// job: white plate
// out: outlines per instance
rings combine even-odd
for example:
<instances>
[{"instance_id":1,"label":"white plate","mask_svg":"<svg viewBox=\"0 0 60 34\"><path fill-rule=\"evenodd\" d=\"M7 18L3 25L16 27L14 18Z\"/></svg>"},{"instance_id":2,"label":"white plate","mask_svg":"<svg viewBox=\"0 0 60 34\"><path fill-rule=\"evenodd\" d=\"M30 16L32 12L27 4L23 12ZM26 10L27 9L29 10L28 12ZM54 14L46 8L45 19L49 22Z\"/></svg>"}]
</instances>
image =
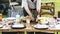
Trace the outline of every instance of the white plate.
<instances>
[{"instance_id":1,"label":"white plate","mask_svg":"<svg viewBox=\"0 0 60 34\"><path fill-rule=\"evenodd\" d=\"M57 20L60 20L60 18L57 18Z\"/></svg>"},{"instance_id":2,"label":"white plate","mask_svg":"<svg viewBox=\"0 0 60 34\"><path fill-rule=\"evenodd\" d=\"M60 29L60 24L56 25L55 26L56 29Z\"/></svg>"},{"instance_id":3,"label":"white plate","mask_svg":"<svg viewBox=\"0 0 60 34\"><path fill-rule=\"evenodd\" d=\"M60 21L57 21L58 24L60 24Z\"/></svg>"},{"instance_id":4,"label":"white plate","mask_svg":"<svg viewBox=\"0 0 60 34\"><path fill-rule=\"evenodd\" d=\"M46 25L40 25L38 24L33 27L35 28L48 28L48 26Z\"/></svg>"},{"instance_id":5,"label":"white plate","mask_svg":"<svg viewBox=\"0 0 60 34\"><path fill-rule=\"evenodd\" d=\"M57 20L57 23L60 24L60 18L57 18L58 22Z\"/></svg>"},{"instance_id":6,"label":"white plate","mask_svg":"<svg viewBox=\"0 0 60 34\"><path fill-rule=\"evenodd\" d=\"M13 27L16 28L14 27L19 28L23 28L24 26L24 24L16 24L11 26Z\"/></svg>"},{"instance_id":7,"label":"white plate","mask_svg":"<svg viewBox=\"0 0 60 34\"><path fill-rule=\"evenodd\" d=\"M0 23L0 28L3 27L2 23L1 25Z\"/></svg>"},{"instance_id":8,"label":"white plate","mask_svg":"<svg viewBox=\"0 0 60 34\"><path fill-rule=\"evenodd\" d=\"M5 19L9 20L15 20L17 18L13 17L9 17Z\"/></svg>"}]
</instances>

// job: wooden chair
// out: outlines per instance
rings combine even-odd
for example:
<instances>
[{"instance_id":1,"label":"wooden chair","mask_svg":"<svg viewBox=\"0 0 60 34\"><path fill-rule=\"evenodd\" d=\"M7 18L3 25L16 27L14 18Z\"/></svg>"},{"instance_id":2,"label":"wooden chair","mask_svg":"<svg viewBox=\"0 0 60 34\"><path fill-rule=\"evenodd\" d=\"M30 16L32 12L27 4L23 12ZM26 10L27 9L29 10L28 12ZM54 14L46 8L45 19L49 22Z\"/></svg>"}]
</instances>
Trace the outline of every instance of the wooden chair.
<instances>
[{"instance_id":1,"label":"wooden chair","mask_svg":"<svg viewBox=\"0 0 60 34\"><path fill-rule=\"evenodd\" d=\"M15 8L12 7L19 4L20 3L14 2L12 1L14 0L9 0L9 5L12 10Z\"/></svg>"},{"instance_id":2,"label":"wooden chair","mask_svg":"<svg viewBox=\"0 0 60 34\"><path fill-rule=\"evenodd\" d=\"M42 3L40 14L40 16L46 14L52 15L53 17L55 10L55 6L54 2L50 2L46 3ZM46 12L42 11L42 9L46 10L50 10L50 12ZM43 5L44 4L46 5Z\"/></svg>"}]
</instances>

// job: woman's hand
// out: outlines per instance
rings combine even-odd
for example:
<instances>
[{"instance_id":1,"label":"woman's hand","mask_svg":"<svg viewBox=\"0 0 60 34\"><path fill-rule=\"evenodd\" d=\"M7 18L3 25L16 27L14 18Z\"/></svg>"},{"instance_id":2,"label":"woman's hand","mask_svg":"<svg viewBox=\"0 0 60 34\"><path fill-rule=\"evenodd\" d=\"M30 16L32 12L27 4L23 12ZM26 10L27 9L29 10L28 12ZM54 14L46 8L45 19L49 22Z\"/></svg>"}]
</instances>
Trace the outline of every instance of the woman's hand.
<instances>
[{"instance_id":1,"label":"woman's hand","mask_svg":"<svg viewBox=\"0 0 60 34\"><path fill-rule=\"evenodd\" d=\"M34 17L30 16L26 16L26 20L27 19L34 21Z\"/></svg>"},{"instance_id":2,"label":"woman's hand","mask_svg":"<svg viewBox=\"0 0 60 34\"><path fill-rule=\"evenodd\" d=\"M34 21L34 17L32 16L30 16L32 21Z\"/></svg>"},{"instance_id":3,"label":"woman's hand","mask_svg":"<svg viewBox=\"0 0 60 34\"><path fill-rule=\"evenodd\" d=\"M37 15L36 21L37 23L39 19L37 19L41 16Z\"/></svg>"}]
</instances>

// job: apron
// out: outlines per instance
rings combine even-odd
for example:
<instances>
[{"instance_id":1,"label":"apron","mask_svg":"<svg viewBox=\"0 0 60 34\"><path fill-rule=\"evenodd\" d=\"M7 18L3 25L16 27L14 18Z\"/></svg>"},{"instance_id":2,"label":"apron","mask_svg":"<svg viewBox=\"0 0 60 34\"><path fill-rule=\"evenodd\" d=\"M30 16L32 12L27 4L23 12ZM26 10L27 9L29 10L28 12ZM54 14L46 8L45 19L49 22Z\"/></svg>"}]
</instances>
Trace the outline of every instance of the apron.
<instances>
[{"instance_id":1,"label":"apron","mask_svg":"<svg viewBox=\"0 0 60 34\"><path fill-rule=\"evenodd\" d=\"M36 22L36 18L38 13L36 10L36 0L35 2L29 1L27 0L28 5L29 9L31 12L34 18L35 18L34 22ZM27 16L28 15L25 11L25 16Z\"/></svg>"}]
</instances>

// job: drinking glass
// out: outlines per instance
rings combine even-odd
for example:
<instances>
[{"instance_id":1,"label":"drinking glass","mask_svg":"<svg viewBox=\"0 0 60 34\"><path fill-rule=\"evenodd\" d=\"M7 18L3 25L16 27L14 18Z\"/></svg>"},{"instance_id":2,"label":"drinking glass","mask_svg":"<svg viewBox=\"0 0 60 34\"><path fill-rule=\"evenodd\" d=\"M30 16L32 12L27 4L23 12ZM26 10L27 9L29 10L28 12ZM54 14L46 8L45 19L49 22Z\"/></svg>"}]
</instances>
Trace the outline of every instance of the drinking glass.
<instances>
[{"instance_id":1,"label":"drinking glass","mask_svg":"<svg viewBox=\"0 0 60 34\"><path fill-rule=\"evenodd\" d=\"M49 26L51 27L55 27L56 23L55 19L54 18L50 18L49 21Z\"/></svg>"}]
</instances>

